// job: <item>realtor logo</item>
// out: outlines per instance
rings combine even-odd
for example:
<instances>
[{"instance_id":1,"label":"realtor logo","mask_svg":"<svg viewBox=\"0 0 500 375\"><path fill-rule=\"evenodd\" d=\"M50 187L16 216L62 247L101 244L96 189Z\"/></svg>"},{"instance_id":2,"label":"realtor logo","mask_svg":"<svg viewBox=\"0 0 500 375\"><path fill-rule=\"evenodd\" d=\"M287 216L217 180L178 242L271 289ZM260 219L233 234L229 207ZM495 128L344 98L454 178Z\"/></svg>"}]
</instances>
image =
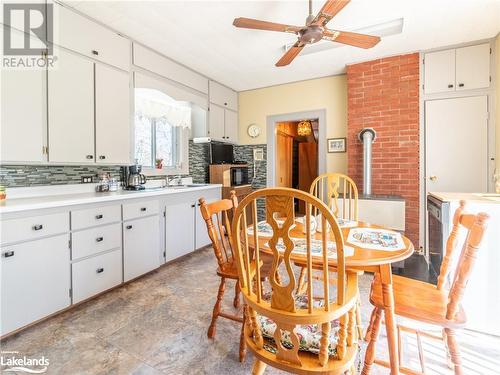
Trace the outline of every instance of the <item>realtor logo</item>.
<instances>
[{"instance_id":1,"label":"realtor logo","mask_svg":"<svg viewBox=\"0 0 500 375\"><path fill-rule=\"evenodd\" d=\"M37 69L51 67L56 59L53 55L54 45L47 41L53 41L54 31L53 18L53 4L49 3L27 3L14 2L3 4L3 47L2 68L29 69Z\"/></svg>"}]
</instances>

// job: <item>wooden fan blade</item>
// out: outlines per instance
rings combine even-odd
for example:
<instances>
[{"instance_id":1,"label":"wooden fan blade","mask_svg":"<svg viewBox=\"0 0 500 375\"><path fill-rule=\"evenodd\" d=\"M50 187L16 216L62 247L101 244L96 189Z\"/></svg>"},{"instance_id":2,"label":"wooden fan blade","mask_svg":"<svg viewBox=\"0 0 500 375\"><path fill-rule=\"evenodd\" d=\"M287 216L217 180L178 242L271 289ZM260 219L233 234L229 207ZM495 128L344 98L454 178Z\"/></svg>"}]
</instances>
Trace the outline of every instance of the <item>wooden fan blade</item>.
<instances>
[{"instance_id":1,"label":"wooden fan blade","mask_svg":"<svg viewBox=\"0 0 500 375\"><path fill-rule=\"evenodd\" d=\"M296 33L300 31L303 27L289 25L276 23L265 21L253 19L240 17L241 18L234 18L233 25L240 28L263 30L282 32Z\"/></svg>"},{"instance_id":2,"label":"wooden fan blade","mask_svg":"<svg viewBox=\"0 0 500 375\"><path fill-rule=\"evenodd\" d=\"M380 42L381 38L380 37L352 32L338 31L325 29L323 35L323 39L349 45L366 49L373 47Z\"/></svg>"},{"instance_id":3,"label":"wooden fan blade","mask_svg":"<svg viewBox=\"0 0 500 375\"><path fill-rule=\"evenodd\" d=\"M319 12L316 16L310 23L311 24L320 25L324 26L351 1L349 0L327 0Z\"/></svg>"},{"instance_id":4,"label":"wooden fan blade","mask_svg":"<svg viewBox=\"0 0 500 375\"><path fill-rule=\"evenodd\" d=\"M298 55L304 47L305 46L298 41L287 51L275 65L278 67L289 65Z\"/></svg>"}]
</instances>

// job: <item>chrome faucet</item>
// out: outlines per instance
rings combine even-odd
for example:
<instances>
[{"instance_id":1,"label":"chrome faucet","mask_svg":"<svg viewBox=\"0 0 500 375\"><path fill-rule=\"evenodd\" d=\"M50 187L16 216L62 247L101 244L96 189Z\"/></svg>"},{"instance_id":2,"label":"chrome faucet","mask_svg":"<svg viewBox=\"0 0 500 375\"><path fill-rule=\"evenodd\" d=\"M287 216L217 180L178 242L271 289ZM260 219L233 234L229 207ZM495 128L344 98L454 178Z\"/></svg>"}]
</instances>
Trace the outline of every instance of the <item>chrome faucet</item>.
<instances>
[{"instance_id":1,"label":"chrome faucet","mask_svg":"<svg viewBox=\"0 0 500 375\"><path fill-rule=\"evenodd\" d=\"M175 175L171 176L166 176L166 181L167 187L170 186L172 186L174 181L177 180L177 183L174 185L180 185L182 181L182 176L180 175Z\"/></svg>"}]
</instances>

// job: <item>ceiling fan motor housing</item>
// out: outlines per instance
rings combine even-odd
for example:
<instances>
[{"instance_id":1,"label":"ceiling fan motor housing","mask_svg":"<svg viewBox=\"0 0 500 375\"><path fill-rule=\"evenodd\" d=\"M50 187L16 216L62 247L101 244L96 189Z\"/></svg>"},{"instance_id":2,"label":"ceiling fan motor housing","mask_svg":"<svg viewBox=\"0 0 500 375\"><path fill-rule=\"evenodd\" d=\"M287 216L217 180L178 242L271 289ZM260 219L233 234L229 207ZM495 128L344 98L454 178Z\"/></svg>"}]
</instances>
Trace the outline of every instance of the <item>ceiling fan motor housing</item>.
<instances>
[{"instance_id":1,"label":"ceiling fan motor housing","mask_svg":"<svg viewBox=\"0 0 500 375\"><path fill-rule=\"evenodd\" d=\"M323 36L323 27L316 25L311 25L304 29L299 32L299 40L304 44L312 44L317 42L321 40Z\"/></svg>"}]
</instances>

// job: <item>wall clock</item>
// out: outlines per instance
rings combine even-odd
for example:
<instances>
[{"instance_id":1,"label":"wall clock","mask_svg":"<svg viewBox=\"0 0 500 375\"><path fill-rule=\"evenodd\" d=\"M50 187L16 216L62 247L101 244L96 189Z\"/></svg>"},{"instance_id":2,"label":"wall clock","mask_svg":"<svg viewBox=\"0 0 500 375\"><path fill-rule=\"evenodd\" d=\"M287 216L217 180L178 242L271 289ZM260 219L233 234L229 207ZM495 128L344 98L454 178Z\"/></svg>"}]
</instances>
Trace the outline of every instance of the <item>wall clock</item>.
<instances>
[{"instance_id":1,"label":"wall clock","mask_svg":"<svg viewBox=\"0 0 500 375\"><path fill-rule=\"evenodd\" d=\"M256 124L250 124L247 129L247 132L250 137L255 138L259 136L261 132L261 131L260 127Z\"/></svg>"}]
</instances>

